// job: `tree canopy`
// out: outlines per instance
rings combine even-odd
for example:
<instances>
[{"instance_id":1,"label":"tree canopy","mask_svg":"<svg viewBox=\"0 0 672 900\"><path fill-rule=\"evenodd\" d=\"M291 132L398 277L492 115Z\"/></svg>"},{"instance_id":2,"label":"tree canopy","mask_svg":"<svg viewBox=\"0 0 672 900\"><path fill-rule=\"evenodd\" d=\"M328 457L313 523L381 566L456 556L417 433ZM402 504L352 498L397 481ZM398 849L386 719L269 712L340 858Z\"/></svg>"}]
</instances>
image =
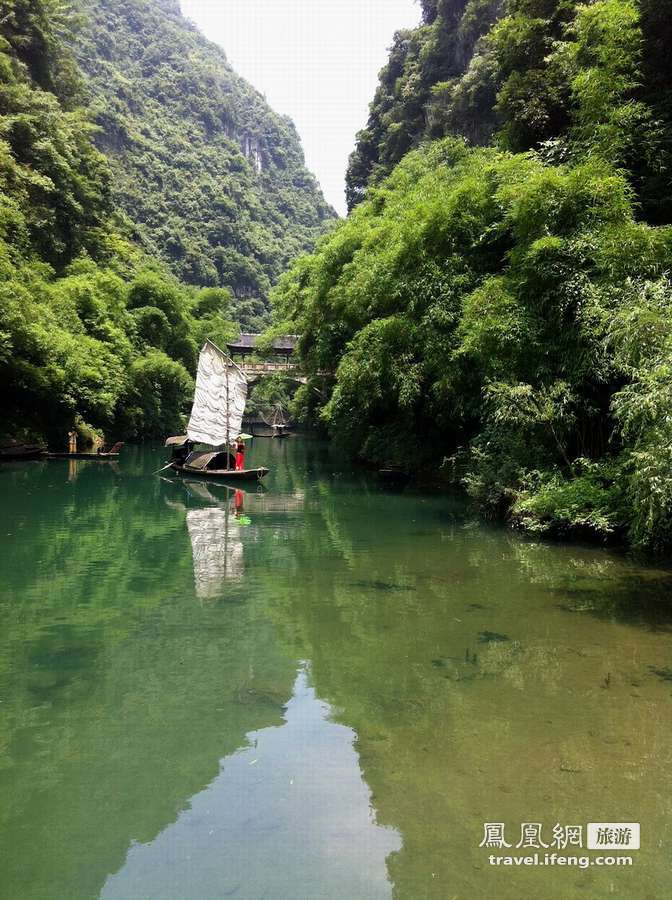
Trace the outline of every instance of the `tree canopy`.
<instances>
[{"instance_id":1,"label":"tree canopy","mask_svg":"<svg viewBox=\"0 0 672 900\"><path fill-rule=\"evenodd\" d=\"M443 462L445 473L464 484L486 514L507 516L531 531L623 538L646 546L668 547L672 539L672 499L670 409L672 194L666 173L669 159L669 66L653 23L661 9L631 0L598 0L588 6L561 0L512 0L505 4L443 0L425 4L421 28L398 35L349 172L354 212L309 256L299 259L281 282L275 297L278 320L302 334L299 351L323 398L310 395L314 414L350 453L364 460L428 466Z\"/></svg>"},{"instance_id":2,"label":"tree canopy","mask_svg":"<svg viewBox=\"0 0 672 900\"><path fill-rule=\"evenodd\" d=\"M670 163L670 126L672 122L672 85L668 47L672 6L668 0L599 0L588 5L575 0L423 0L423 22L417 29L398 32L371 106L368 124L358 136L348 170L347 189L350 208L363 199L368 185L386 176L407 152L426 140L463 135L471 145L495 144L514 153L536 148L554 163L581 156L589 149L602 149L615 165L625 166L640 195L647 217L658 222L668 222L672 213L672 193L665 175Z\"/></svg>"},{"instance_id":3,"label":"tree canopy","mask_svg":"<svg viewBox=\"0 0 672 900\"><path fill-rule=\"evenodd\" d=\"M206 335L224 341L236 332L230 317L231 297L227 289L186 289L161 264L149 258L133 240L133 228L115 213L112 191L113 174L105 157L93 146L94 127L84 103L84 87L75 63L59 38L61 6L49 0L0 2L0 337L0 358L2 437L39 434L61 441L65 430L77 423L121 435L162 435L168 430L181 427L185 403L190 395L198 345Z\"/></svg>"}]
</instances>

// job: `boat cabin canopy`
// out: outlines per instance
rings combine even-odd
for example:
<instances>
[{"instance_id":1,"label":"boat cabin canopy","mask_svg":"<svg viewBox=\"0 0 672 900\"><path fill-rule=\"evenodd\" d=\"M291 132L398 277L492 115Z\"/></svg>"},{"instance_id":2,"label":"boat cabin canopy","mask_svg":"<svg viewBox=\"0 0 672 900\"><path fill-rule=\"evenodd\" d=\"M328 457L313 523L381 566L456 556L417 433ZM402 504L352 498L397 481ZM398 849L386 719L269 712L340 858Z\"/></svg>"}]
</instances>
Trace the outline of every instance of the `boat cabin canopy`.
<instances>
[{"instance_id":1,"label":"boat cabin canopy","mask_svg":"<svg viewBox=\"0 0 672 900\"><path fill-rule=\"evenodd\" d=\"M235 468L235 460L231 454L224 451L193 451L185 460L184 465L192 469L201 470L226 470Z\"/></svg>"}]
</instances>

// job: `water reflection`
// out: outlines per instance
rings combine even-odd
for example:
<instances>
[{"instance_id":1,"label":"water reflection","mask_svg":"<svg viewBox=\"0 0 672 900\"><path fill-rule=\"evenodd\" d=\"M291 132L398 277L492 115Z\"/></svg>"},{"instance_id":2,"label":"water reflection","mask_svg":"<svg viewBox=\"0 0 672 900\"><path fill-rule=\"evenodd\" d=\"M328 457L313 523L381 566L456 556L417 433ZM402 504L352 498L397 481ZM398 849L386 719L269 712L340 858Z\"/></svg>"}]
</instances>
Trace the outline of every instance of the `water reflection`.
<instances>
[{"instance_id":1,"label":"water reflection","mask_svg":"<svg viewBox=\"0 0 672 900\"><path fill-rule=\"evenodd\" d=\"M245 572L243 550L243 542L236 522L231 528L228 503L224 508L218 507L187 510L186 521L192 548L195 584L197 597L202 600L213 599L221 593L222 584L227 580L240 580Z\"/></svg>"},{"instance_id":2,"label":"water reflection","mask_svg":"<svg viewBox=\"0 0 672 900\"><path fill-rule=\"evenodd\" d=\"M245 573L244 544L259 541L258 524L268 519L269 514L300 514L307 510L306 495L302 492L271 494L260 484L248 491L219 484L214 492L212 485L202 481L162 478L164 482L185 494L184 501L166 497L166 503L170 508L184 510L188 534L191 544L196 595L199 600L213 600L223 596L223 589L227 581L240 581Z\"/></svg>"},{"instance_id":3,"label":"water reflection","mask_svg":"<svg viewBox=\"0 0 672 900\"><path fill-rule=\"evenodd\" d=\"M133 844L122 869L108 879L100 896L105 900L155 896L167 900L218 898L232 896L246 900L267 897L275 900L365 898L371 899L392 897L385 858L402 845L398 833L375 824L368 788L362 779L354 746L355 732L330 720L330 707L317 699L304 669L298 676L281 725L249 733L247 746L220 762L220 773L205 790L193 797L178 819L148 844Z\"/></svg>"},{"instance_id":4,"label":"water reflection","mask_svg":"<svg viewBox=\"0 0 672 900\"><path fill-rule=\"evenodd\" d=\"M319 443L298 441L254 444L254 465L270 465L269 491L238 496L219 486L154 478L163 451L129 448L117 471L84 462L70 482L67 463L0 469L0 855L0 895L19 900L91 900L101 894L129 899L170 896L169 871L184 900L248 896L366 899L393 891L396 900L546 897L645 900L669 895L672 885L665 847L672 841L670 571L613 552L533 542L478 522L459 499L409 490L389 494L366 474L350 470ZM641 821L644 842L637 867L625 871L493 871L478 848L484 821L506 821L511 829L524 822ZM300 861L303 844L310 853L310 867ZM295 675L302 659L309 674Z\"/></svg>"}]
</instances>

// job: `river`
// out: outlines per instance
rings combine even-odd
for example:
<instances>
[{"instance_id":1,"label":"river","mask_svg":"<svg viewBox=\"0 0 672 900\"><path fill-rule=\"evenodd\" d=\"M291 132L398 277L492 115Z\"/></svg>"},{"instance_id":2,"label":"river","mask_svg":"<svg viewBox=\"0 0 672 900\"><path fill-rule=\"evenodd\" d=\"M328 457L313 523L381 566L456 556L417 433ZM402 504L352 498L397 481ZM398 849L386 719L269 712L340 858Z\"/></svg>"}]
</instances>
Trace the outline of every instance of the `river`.
<instances>
[{"instance_id":1,"label":"river","mask_svg":"<svg viewBox=\"0 0 672 900\"><path fill-rule=\"evenodd\" d=\"M672 574L663 566L607 550L538 542L478 520L460 498L434 491L385 489L373 475L354 470L318 440L254 441L247 461L273 469L263 492L252 487L243 496L218 486L155 475L165 455L161 448L126 447L118 464L62 461L4 465L0 470L0 896L9 900L332 900L482 900L654 900L672 895ZM641 849L631 851L632 866L506 866L489 863L490 854L534 854L521 839L523 823L536 823L539 852L586 856L586 825L592 822L641 823ZM487 824L502 823L510 850L482 847ZM564 826L581 826L583 848L556 849Z\"/></svg>"}]
</instances>

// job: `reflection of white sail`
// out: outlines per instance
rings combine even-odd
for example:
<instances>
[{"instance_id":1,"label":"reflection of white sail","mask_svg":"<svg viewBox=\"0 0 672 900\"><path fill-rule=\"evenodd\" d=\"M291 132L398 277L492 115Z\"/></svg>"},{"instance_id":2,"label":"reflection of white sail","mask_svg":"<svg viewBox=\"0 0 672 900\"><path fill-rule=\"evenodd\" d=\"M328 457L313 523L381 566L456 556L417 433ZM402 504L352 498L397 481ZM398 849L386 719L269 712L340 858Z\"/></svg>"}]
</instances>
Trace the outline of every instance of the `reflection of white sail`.
<instances>
[{"instance_id":1,"label":"reflection of white sail","mask_svg":"<svg viewBox=\"0 0 672 900\"><path fill-rule=\"evenodd\" d=\"M197 597L204 600L215 598L220 592L223 582L242 578L244 571L243 546L238 528L234 523L230 528L228 509L219 507L192 509L187 511L187 526L192 546L194 575Z\"/></svg>"},{"instance_id":2,"label":"reflection of white sail","mask_svg":"<svg viewBox=\"0 0 672 900\"><path fill-rule=\"evenodd\" d=\"M216 505L220 505L220 499L213 494L207 484L201 482L185 479L183 482L186 487L189 494L194 495L203 501L212 503Z\"/></svg>"},{"instance_id":3,"label":"reflection of white sail","mask_svg":"<svg viewBox=\"0 0 672 900\"><path fill-rule=\"evenodd\" d=\"M240 433L247 395L247 378L237 365L210 341L206 341L200 354L194 400L188 428L188 436L191 441L217 447L223 445L229 440L233 440Z\"/></svg>"}]
</instances>

